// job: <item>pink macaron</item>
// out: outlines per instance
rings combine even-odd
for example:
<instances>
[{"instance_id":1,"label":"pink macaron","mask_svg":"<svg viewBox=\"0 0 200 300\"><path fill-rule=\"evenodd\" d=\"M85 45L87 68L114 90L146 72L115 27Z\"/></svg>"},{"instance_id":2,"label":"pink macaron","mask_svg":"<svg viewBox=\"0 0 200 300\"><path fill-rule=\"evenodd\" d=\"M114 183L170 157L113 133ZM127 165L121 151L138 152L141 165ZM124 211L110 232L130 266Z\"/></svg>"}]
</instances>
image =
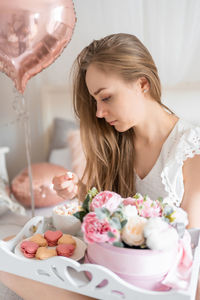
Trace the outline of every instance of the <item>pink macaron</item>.
<instances>
[{"instance_id":1,"label":"pink macaron","mask_svg":"<svg viewBox=\"0 0 200 300\"><path fill-rule=\"evenodd\" d=\"M73 255L75 248L75 246L71 244L60 244L56 247L57 255L62 256L69 257Z\"/></svg>"},{"instance_id":2,"label":"pink macaron","mask_svg":"<svg viewBox=\"0 0 200 300\"><path fill-rule=\"evenodd\" d=\"M30 258L34 258L38 248L39 248L39 245L37 243L30 241L23 241L20 246L21 250L25 257Z\"/></svg>"},{"instance_id":3,"label":"pink macaron","mask_svg":"<svg viewBox=\"0 0 200 300\"><path fill-rule=\"evenodd\" d=\"M54 231L49 230L45 232L44 237L47 241L48 242L48 246L56 246L58 241L62 236L63 234L60 230Z\"/></svg>"}]
</instances>

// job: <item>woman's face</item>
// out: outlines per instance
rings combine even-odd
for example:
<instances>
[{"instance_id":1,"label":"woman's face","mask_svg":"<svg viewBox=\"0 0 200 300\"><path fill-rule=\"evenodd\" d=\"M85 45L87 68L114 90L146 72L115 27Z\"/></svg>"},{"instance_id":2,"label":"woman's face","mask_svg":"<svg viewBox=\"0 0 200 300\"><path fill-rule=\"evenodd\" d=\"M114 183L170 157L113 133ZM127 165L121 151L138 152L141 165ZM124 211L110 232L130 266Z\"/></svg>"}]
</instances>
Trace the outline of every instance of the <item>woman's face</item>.
<instances>
[{"instance_id":1,"label":"woman's face","mask_svg":"<svg viewBox=\"0 0 200 300\"><path fill-rule=\"evenodd\" d=\"M122 132L126 131L132 127L137 125L144 118L145 114L145 105L144 88L142 85L142 80L140 79L136 80L135 82L129 83L124 82L120 77L112 73L103 71L93 64L88 67L86 74L86 84L89 92L96 102L97 107L96 116L99 118L103 118L112 126L114 126L117 131Z\"/></svg>"}]
</instances>

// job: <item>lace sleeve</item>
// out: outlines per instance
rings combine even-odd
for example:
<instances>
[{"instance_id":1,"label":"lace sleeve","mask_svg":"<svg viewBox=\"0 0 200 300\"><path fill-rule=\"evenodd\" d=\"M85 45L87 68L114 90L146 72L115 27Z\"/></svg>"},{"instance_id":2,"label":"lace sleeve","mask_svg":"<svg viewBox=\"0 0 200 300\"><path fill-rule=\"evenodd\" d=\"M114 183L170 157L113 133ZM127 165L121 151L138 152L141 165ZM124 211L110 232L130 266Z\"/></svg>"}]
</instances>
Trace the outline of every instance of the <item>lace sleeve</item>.
<instances>
[{"instance_id":1,"label":"lace sleeve","mask_svg":"<svg viewBox=\"0 0 200 300\"><path fill-rule=\"evenodd\" d=\"M200 154L200 127L194 127L188 129L184 132L177 138L175 143L169 153L170 153L166 161L165 165L161 174L162 182L168 195L168 198L170 202L177 206L180 206L183 197L184 191L182 168L185 160L188 158L192 158L196 155Z\"/></svg>"},{"instance_id":2,"label":"lace sleeve","mask_svg":"<svg viewBox=\"0 0 200 300\"><path fill-rule=\"evenodd\" d=\"M196 154L200 154L200 127L194 127L196 128L192 128L186 131L181 138L180 143L179 143L177 148L176 159L179 163L183 163L187 158L191 158L195 156Z\"/></svg>"}]
</instances>

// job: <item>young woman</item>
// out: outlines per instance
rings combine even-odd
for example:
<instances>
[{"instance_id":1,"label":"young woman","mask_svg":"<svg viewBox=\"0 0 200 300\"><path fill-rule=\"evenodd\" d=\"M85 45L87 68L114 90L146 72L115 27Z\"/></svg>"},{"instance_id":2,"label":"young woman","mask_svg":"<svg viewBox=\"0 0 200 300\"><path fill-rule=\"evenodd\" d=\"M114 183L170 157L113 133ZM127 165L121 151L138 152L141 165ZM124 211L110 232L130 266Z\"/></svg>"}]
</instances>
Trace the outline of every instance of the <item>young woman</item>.
<instances>
[{"instance_id":1,"label":"young woman","mask_svg":"<svg viewBox=\"0 0 200 300\"><path fill-rule=\"evenodd\" d=\"M86 159L86 166L83 178L79 179L75 173L72 180L66 175L53 178L54 188L61 197L70 199L76 196L83 198L87 190L95 185L98 190L112 190L125 197L132 196L136 192L147 194L153 199L160 197L168 197L170 202L187 210L189 218L189 227L200 227L200 186L199 182L200 160L200 128L192 125L179 118L161 103L161 86L156 66L150 54L143 44L135 36L128 34L113 34L100 40L94 41L80 53L76 61L74 77L74 106L75 112L80 121L80 128L82 143Z\"/></svg>"},{"instance_id":2,"label":"young woman","mask_svg":"<svg viewBox=\"0 0 200 300\"><path fill-rule=\"evenodd\" d=\"M189 227L200 227L200 186L199 182L200 162L200 128L191 125L180 119L161 103L161 87L156 66L150 54L143 44L134 35L124 34L115 34L93 42L81 52L76 61L76 65L74 81L74 107L76 114L80 120L80 128L83 147L86 159L86 166L83 178L79 178L75 173L73 177L66 175L53 178L54 188L63 199L71 199L76 196L82 199L89 188L95 186L100 190L112 190L125 197L134 195L136 191L148 195L153 199L160 197L167 197L175 204L182 207L188 212L189 220ZM25 299L63 299L84 300L92 298L53 287L36 283L27 279L23 285L25 289L21 291L20 282L14 290L13 286L16 282L15 275L8 276L0 271L0 280ZM195 298L200 300L200 295ZM30 294L33 289L34 293Z\"/></svg>"},{"instance_id":3,"label":"young woman","mask_svg":"<svg viewBox=\"0 0 200 300\"><path fill-rule=\"evenodd\" d=\"M161 86L156 66L150 54L143 44L135 36L128 34L115 34L93 42L81 52L76 60L74 78L74 106L75 112L80 121L80 130L82 143L86 159L86 168L83 176L80 180L75 173L72 179L65 175L53 178L54 188L63 199L70 199L77 196L81 199L85 196L87 190L94 186L99 190L109 190L114 191L125 197L131 196L138 192L149 195L153 199L160 197L166 197L174 204L181 207L187 211L189 220L188 228L200 227L200 181L199 177L200 169L200 128L192 125L179 118L165 106L161 102ZM200 300L200 283L197 290L196 300Z\"/></svg>"}]
</instances>

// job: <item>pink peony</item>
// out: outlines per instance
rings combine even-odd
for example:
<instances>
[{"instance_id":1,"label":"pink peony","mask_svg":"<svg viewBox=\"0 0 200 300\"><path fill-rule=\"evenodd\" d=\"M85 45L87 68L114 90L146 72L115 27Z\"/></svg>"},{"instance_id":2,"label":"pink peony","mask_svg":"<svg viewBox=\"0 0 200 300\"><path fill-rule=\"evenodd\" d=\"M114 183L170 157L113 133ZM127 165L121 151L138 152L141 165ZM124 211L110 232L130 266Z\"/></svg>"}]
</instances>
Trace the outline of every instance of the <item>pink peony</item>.
<instances>
[{"instance_id":1,"label":"pink peony","mask_svg":"<svg viewBox=\"0 0 200 300\"><path fill-rule=\"evenodd\" d=\"M122 199L120 195L114 192L108 191L105 191L98 193L93 199L90 205L90 211L94 211L96 209L94 208L99 208L103 207L107 208L112 214L115 211L122 201Z\"/></svg>"},{"instance_id":2,"label":"pink peony","mask_svg":"<svg viewBox=\"0 0 200 300\"><path fill-rule=\"evenodd\" d=\"M123 205L126 206L130 205L135 206L137 205L135 203L136 199L135 198L129 197L128 198L124 198L123 201Z\"/></svg>"},{"instance_id":3,"label":"pink peony","mask_svg":"<svg viewBox=\"0 0 200 300\"><path fill-rule=\"evenodd\" d=\"M139 215L146 218L156 217L160 217L162 214L162 208L159 201L157 200L152 200L148 197L146 197L146 201L145 199L142 204L141 204L137 207Z\"/></svg>"},{"instance_id":4,"label":"pink peony","mask_svg":"<svg viewBox=\"0 0 200 300\"><path fill-rule=\"evenodd\" d=\"M123 203L125 206L129 205L136 206L136 202L137 200L137 204L142 204L144 200L143 196L141 194L137 193L134 197L130 197L126 198L123 199Z\"/></svg>"},{"instance_id":5,"label":"pink peony","mask_svg":"<svg viewBox=\"0 0 200 300\"><path fill-rule=\"evenodd\" d=\"M107 220L102 220L98 219L98 218L94 212L90 212L84 217L83 222L81 228L84 234L84 240L88 243L95 243L93 242L100 243L106 243L104 242L112 243L117 240L119 240L120 235L118 231L114 228L112 228ZM108 236L108 232L111 232L116 236L112 238Z\"/></svg>"},{"instance_id":6,"label":"pink peony","mask_svg":"<svg viewBox=\"0 0 200 300\"><path fill-rule=\"evenodd\" d=\"M126 206L129 205L136 206L139 216L146 218L155 217L160 217L162 214L162 208L160 202L157 200L151 200L148 196L144 197L143 197L139 194L135 194L138 196L132 198L130 197L123 200L123 204Z\"/></svg>"}]
</instances>

